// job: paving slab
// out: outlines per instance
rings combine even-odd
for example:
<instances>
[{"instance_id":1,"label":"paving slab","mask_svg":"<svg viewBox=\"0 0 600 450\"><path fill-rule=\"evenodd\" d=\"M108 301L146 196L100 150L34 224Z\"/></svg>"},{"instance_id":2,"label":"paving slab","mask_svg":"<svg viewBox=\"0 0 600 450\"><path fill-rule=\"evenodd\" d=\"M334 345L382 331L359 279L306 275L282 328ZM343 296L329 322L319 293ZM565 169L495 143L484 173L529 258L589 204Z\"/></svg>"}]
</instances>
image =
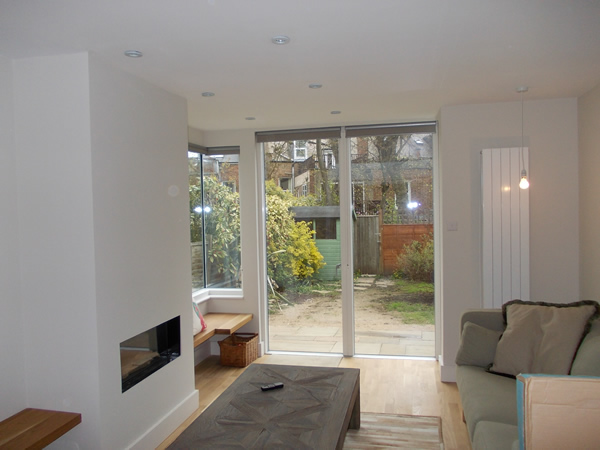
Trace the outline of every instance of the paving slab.
<instances>
[{"instance_id":1,"label":"paving slab","mask_svg":"<svg viewBox=\"0 0 600 450\"><path fill-rule=\"evenodd\" d=\"M300 342L286 341L275 341L270 343L270 350L277 351L286 351L309 352L314 352L331 353L334 346L334 344L325 342L320 342L318 343L313 341L309 342L305 342L299 341Z\"/></svg>"},{"instance_id":2,"label":"paving slab","mask_svg":"<svg viewBox=\"0 0 600 450\"><path fill-rule=\"evenodd\" d=\"M315 336L306 336L283 334L272 334L271 332L270 337L269 337L271 341L277 340L280 341L313 341L315 340Z\"/></svg>"},{"instance_id":3,"label":"paving slab","mask_svg":"<svg viewBox=\"0 0 600 450\"><path fill-rule=\"evenodd\" d=\"M301 327L297 332L297 336L335 336L340 328L338 327Z\"/></svg>"},{"instance_id":4,"label":"paving slab","mask_svg":"<svg viewBox=\"0 0 600 450\"><path fill-rule=\"evenodd\" d=\"M398 356L402 356L406 355L406 345L404 344L382 344L381 349L381 354L384 355Z\"/></svg>"},{"instance_id":5,"label":"paving slab","mask_svg":"<svg viewBox=\"0 0 600 450\"><path fill-rule=\"evenodd\" d=\"M406 345L406 356L426 356L435 357L435 349L433 345Z\"/></svg>"},{"instance_id":6,"label":"paving slab","mask_svg":"<svg viewBox=\"0 0 600 450\"><path fill-rule=\"evenodd\" d=\"M356 342L355 345L355 353L358 354L365 354L369 355L373 354L378 355L376 354L381 354L381 344L368 343Z\"/></svg>"},{"instance_id":7,"label":"paving slab","mask_svg":"<svg viewBox=\"0 0 600 450\"><path fill-rule=\"evenodd\" d=\"M435 332L431 331L423 331L422 334L422 339L425 341L435 341Z\"/></svg>"}]
</instances>

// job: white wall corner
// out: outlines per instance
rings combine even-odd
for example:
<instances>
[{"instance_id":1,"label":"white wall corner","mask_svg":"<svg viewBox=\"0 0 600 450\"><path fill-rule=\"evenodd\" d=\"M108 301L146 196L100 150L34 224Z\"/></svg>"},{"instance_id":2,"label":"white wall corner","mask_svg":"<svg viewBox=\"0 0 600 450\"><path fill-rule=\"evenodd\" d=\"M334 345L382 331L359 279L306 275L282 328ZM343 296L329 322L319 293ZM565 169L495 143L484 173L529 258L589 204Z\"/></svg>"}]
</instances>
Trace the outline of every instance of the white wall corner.
<instances>
[{"instance_id":1,"label":"white wall corner","mask_svg":"<svg viewBox=\"0 0 600 450\"><path fill-rule=\"evenodd\" d=\"M443 358L440 357L440 380L443 382L456 382L456 364L446 365L443 362Z\"/></svg>"},{"instance_id":2,"label":"white wall corner","mask_svg":"<svg viewBox=\"0 0 600 450\"><path fill-rule=\"evenodd\" d=\"M203 146L204 144L204 132L201 130L191 127L188 126L188 141L193 144Z\"/></svg>"}]
</instances>

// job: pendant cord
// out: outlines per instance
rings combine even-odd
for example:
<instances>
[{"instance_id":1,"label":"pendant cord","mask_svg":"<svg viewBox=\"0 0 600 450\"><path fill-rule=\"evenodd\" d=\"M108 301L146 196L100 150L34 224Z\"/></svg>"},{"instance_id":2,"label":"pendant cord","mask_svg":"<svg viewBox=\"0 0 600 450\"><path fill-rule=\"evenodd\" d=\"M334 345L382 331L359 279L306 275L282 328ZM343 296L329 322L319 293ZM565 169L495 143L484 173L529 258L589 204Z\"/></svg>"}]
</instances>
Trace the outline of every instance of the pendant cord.
<instances>
[{"instance_id":1,"label":"pendant cord","mask_svg":"<svg viewBox=\"0 0 600 450\"><path fill-rule=\"evenodd\" d=\"M521 115L522 128L521 139L521 155L523 170L525 170L524 155L523 145L524 137L524 107L523 96L523 92L521 92L521 110L522 108Z\"/></svg>"}]
</instances>

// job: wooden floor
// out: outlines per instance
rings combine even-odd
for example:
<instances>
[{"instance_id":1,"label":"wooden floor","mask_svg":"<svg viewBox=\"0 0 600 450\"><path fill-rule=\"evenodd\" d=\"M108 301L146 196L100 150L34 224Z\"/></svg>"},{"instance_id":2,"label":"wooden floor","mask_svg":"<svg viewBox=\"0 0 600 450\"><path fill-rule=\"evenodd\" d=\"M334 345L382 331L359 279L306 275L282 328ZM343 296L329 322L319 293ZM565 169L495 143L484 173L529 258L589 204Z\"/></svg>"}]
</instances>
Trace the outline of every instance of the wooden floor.
<instances>
[{"instance_id":1,"label":"wooden floor","mask_svg":"<svg viewBox=\"0 0 600 450\"><path fill-rule=\"evenodd\" d=\"M321 365L358 368L361 370L361 411L400 414L431 416L439 416L442 420L443 439L445 449L470 449L466 426L463 422L458 391L455 383L441 383L438 362L431 360L389 359L371 358L311 357L301 356L265 355L255 363L279 363L305 365ZM199 364L195 370L196 387L200 393L200 405L198 410L191 416L170 436L157 449L164 449L217 397L246 369L242 368L223 367L219 364L218 357L210 357Z\"/></svg>"}]
</instances>

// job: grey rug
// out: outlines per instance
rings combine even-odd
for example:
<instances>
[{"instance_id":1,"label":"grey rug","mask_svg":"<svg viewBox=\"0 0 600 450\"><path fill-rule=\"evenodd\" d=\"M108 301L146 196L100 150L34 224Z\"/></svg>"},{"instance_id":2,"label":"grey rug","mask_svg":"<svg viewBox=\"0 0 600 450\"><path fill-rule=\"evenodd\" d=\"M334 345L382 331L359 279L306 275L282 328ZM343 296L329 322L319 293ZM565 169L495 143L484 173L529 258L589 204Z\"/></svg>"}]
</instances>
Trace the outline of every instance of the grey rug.
<instances>
[{"instance_id":1,"label":"grey rug","mask_svg":"<svg viewBox=\"0 0 600 450\"><path fill-rule=\"evenodd\" d=\"M368 413L362 412L361 417L361 426L359 430L348 430L344 444L344 449L348 450L355 449L435 449L439 450L444 448L443 443L441 421L439 417Z\"/></svg>"}]
</instances>

